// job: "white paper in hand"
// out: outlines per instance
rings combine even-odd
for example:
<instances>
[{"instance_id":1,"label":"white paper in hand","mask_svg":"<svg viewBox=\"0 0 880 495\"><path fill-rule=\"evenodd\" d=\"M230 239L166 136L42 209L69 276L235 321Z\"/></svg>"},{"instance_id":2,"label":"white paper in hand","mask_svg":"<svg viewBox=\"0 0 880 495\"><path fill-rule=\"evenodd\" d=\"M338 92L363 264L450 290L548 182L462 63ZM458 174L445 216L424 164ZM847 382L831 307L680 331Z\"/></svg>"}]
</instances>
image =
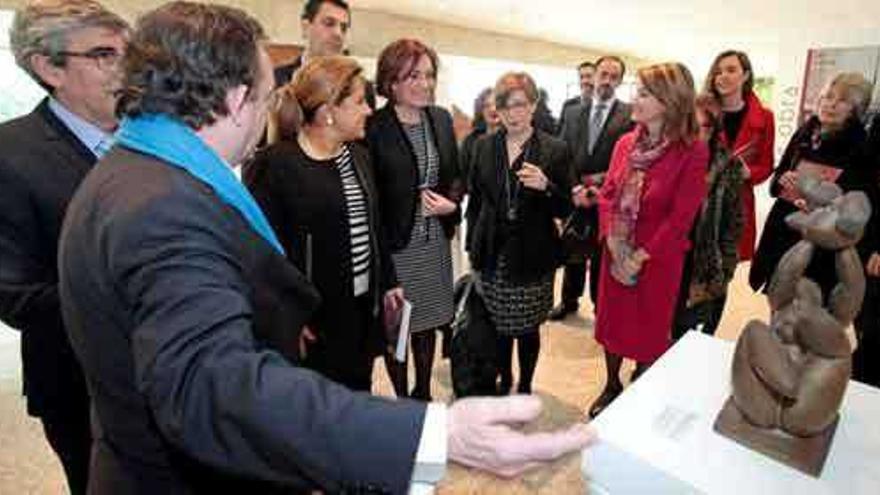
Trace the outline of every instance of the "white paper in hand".
<instances>
[{"instance_id":1,"label":"white paper in hand","mask_svg":"<svg viewBox=\"0 0 880 495\"><path fill-rule=\"evenodd\" d=\"M405 362L406 360L407 350L409 338L409 328L412 305L408 300L404 299L401 311L400 325L397 343L395 351L395 359L399 362Z\"/></svg>"}]
</instances>

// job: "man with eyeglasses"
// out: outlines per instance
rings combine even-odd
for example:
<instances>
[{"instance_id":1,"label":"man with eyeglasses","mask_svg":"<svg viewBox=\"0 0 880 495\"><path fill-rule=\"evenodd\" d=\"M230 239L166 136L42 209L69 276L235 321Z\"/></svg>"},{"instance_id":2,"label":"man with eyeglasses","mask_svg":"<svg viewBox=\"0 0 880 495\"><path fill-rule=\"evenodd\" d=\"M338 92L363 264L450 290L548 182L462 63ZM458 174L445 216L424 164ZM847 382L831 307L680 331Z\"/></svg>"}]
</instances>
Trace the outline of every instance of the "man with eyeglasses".
<instances>
[{"instance_id":1,"label":"man with eyeglasses","mask_svg":"<svg viewBox=\"0 0 880 495\"><path fill-rule=\"evenodd\" d=\"M91 0L34 0L17 10L10 37L16 63L49 93L30 114L0 125L0 272L0 319L21 332L24 393L27 397L28 413L41 419L48 442L61 460L71 494L86 494L91 446L89 398L81 369L68 342L59 305L56 253L60 228L68 202L82 179L108 148L117 123L115 115L116 94L120 84L116 67L124 50L129 27L124 20Z\"/></svg>"}]
</instances>

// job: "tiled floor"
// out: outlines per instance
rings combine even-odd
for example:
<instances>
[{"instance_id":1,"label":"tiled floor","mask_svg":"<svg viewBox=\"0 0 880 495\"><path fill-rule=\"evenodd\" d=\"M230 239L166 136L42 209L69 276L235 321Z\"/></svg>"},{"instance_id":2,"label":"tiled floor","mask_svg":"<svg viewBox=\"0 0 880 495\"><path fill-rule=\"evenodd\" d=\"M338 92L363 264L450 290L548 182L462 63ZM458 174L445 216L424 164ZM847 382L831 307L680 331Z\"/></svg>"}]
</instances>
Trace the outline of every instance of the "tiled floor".
<instances>
[{"instance_id":1,"label":"tiled floor","mask_svg":"<svg viewBox=\"0 0 880 495\"><path fill-rule=\"evenodd\" d=\"M598 394L604 381L601 347L593 339L591 308L583 306L577 316L560 323L548 323L542 329L542 347L533 389L544 402L544 411L537 424L530 428L540 430L563 426L583 418L583 411ZM17 337L13 331L0 327L0 494L59 494L65 492L60 466L44 441L39 423L25 415L24 403L19 395L20 381ZM584 493L584 486L579 467L580 455L573 455L541 470L535 471L515 480L502 480L455 466L450 467L447 477L439 487L439 494L528 493L557 494ZM731 292L719 335L724 338L735 338L748 319L766 318L767 312L762 298L753 294L744 281L748 266L741 266ZM437 400L449 400L451 387L448 361L437 361L432 392ZM376 389L380 394L389 394L390 390L382 365L376 365Z\"/></svg>"}]
</instances>

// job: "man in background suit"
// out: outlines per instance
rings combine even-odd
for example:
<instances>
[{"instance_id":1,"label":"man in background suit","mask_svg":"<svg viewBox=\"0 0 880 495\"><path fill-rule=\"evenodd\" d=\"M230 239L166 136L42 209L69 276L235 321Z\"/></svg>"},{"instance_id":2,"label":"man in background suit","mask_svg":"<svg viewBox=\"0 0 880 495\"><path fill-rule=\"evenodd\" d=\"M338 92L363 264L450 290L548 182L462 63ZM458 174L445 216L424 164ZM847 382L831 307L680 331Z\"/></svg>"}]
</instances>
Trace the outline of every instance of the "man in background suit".
<instances>
[{"instance_id":1,"label":"man in background suit","mask_svg":"<svg viewBox=\"0 0 880 495\"><path fill-rule=\"evenodd\" d=\"M569 145L574 167L582 185L587 188L589 194L597 195L601 180L609 165L614 147L618 139L633 127L630 105L616 99L615 93L625 75L625 63L617 56L604 56L596 61L596 85L593 97L583 105L573 105L567 109L560 135ZM586 270L586 260L570 261L565 264L561 303L552 309L549 317L554 320L562 320L569 314L577 311L579 298L584 290ZM590 270L590 295L595 309L598 299L598 285L601 249L596 249L589 258ZM598 228L598 216L594 205L588 213L595 232Z\"/></svg>"},{"instance_id":2,"label":"man in background suit","mask_svg":"<svg viewBox=\"0 0 880 495\"><path fill-rule=\"evenodd\" d=\"M580 95L567 99L563 104L560 114L558 129L561 132L565 122L565 115L569 107L588 104L592 97L595 87L594 82L596 70L596 66L593 62L585 61L577 66L580 91Z\"/></svg>"},{"instance_id":3,"label":"man in background suit","mask_svg":"<svg viewBox=\"0 0 880 495\"><path fill-rule=\"evenodd\" d=\"M29 114L0 126L0 257L0 319L20 330L24 388L29 414L40 418L47 440L60 459L72 494L86 493L91 443L88 394L81 370L65 333L59 300L56 257L59 233L68 202L83 178L107 148L116 123L114 112L119 81L117 63L124 51L128 27L122 19L91 0L33 1L17 11L11 33L11 45L17 64L50 94Z\"/></svg>"},{"instance_id":4,"label":"man in background suit","mask_svg":"<svg viewBox=\"0 0 880 495\"><path fill-rule=\"evenodd\" d=\"M283 85L290 81L297 70L310 58L319 56L338 55L343 54L349 30L351 26L350 8L347 2L343 0L308 0L304 3L301 15L301 28L303 37L306 43L303 53L290 63L275 68L274 74L277 87Z\"/></svg>"},{"instance_id":5,"label":"man in background suit","mask_svg":"<svg viewBox=\"0 0 880 495\"><path fill-rule=\"evenodd\" d=\"M321 299L304 275L286 260L284 250L257 203L232 171L254 151L273 103L274 80L261 26L239 9L203 3L173 2L141 16L126 55L120 113L125 116L113 148L83 182L71 202L62 229L58 259L61 302L71 344L81 360L92 395L96 434L89 490L92 495L211 493L284 493L319 490L329 493L407 493L411 481L433 482L442 477L447 458L509 477L583 447L592 436L584 424L556 433L524 434L509 427L530 422L540 412L540 401L529 397L463 399L450 406L386 399L353 392L299 365L304 353L297 344L303 327ZM229 77L213 77L216 70Z\"/></svg>"}]
</instances>

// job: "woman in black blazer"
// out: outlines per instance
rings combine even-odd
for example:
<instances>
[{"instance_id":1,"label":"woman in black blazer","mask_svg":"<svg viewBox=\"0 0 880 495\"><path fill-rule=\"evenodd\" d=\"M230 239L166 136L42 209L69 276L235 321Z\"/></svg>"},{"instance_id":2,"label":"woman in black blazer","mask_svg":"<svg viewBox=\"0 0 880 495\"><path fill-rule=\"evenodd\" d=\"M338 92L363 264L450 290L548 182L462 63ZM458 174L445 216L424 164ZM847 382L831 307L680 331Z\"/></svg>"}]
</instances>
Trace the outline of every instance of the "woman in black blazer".
<instances>
[{"instance_id":1,"label":"woman in black blazer","mask_svg":"<svg viewBox=\"0 0 880 495\"><path fill-rule=\"evenodd\" d=\"M371 118L368 125L367 138L373 161L382 204L382 225L388 240L399 279L413 307L410 322L411 341L417 381L410 397L430 401L430 381L437 330L446 330L453 317L451 239L460 220L459 204L463 191L463 182L459 176L458 154L450 115L446 110L432 105L436 83L437 57L433 50L416 40L402 39L390 44L380 54L376 79L378 93L388 99L388 103ZM386 361L397 396L407 396L406 365Z\"/></svg>"},{"instance_id":2,"label":"woman in black blazer","mask_svg":"<svg viewBox=\"0 0 880 495\"><path fill-rule=\"evenodd\" d=\"M321 294L322 302L300 344L307 366L354 390L370 391L373 360L383 349L382 314L383 302L391 312L402 302L402 289L397 289L393 266L379 227L377 194L368 152L360 145L351 143L363 138L366 118L371 112L365 100L365 80L357 63L346 57L322 57L308 63L298 71L293 81L281 89L277 125L280 140L258 153L245 176L245 182L265 213L291 260L312 282Z\"/></svg>"},{"instance_id":3,"label":"woman in black blazer","mask_svg":"<svg viewBox=\"0 0 880 495\"><path fill-rule=\"evenodd\" d=\"M509 73L500 78L495 88L496 104L502 120L502 130L477 141L472 159L467 218L471 232L468 249L473 267L478 273L484 300L498 332L498 367L500 376L499 393L507 394L513 385L511 368L513 341L517 341L520 368L519 393L531 393L531 383L540 350L539 326L544 322L552 305L554 272L561 260L561 245L554 219L564 218L571 210L570 189L574 179L566 146L563 141L532 127L532 117L539 95L532 78L524 73Z\"/></svg>"}]
</instances>

